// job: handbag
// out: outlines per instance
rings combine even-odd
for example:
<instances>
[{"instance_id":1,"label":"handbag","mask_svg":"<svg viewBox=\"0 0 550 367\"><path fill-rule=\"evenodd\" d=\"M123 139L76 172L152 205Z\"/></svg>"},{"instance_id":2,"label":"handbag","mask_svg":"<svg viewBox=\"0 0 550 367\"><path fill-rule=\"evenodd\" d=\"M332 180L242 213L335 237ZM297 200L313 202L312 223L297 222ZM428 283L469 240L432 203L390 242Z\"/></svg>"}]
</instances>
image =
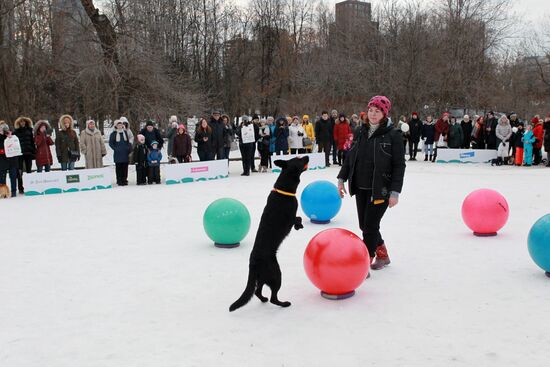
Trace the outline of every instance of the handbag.
<instances>
[{"instance_id":1,"label":"handbag","mask_svg":"<svg viewBox=\"0 0 550 367\"><path fill-rule=\"evenodd\" d=\"M306 136L306 137L303 138L302 141L304 147L309 146L313 145L312 144L312 142L310 138Z\"/></svg>"},{"instance_id":2,"label":"handbag","mask_svg":"<svg viewBox=\"0 0 550 367\"><path fill-rule=\"evenodd\" d=\"M68 152L69 159L71 162L75 162L79 160L80 160L80 151L76 150L73 150L69 149Z\"/></svg>"}]
</instances>

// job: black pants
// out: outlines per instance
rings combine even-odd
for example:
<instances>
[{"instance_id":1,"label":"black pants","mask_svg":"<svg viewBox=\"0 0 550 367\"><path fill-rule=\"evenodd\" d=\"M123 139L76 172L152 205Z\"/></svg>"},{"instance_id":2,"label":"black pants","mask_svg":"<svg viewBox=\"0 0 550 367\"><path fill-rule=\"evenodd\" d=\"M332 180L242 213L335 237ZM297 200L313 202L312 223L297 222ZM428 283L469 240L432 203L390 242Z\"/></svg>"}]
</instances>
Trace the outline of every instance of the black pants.
<instances>
[{"instance_id":1,"label":"black pants","mask_svg":"<svg viewBox=\"0 0 550 367\"><path fill-rule=\"evenodd\" d=\"M205 161L214 160L213 156L214 154L208 151L200 150L197 151L200 161Z\"/></svg>"},{"instance_id":2,"label":"black pants","mask_svg":"<svg viewBox=\"0 0 550 367\"><path fill-rule=\"evenodd\" d=\"M319 141L321 142L318 142L319 147L318 152L320 153L324 152L325 154L325 163L327 167L330 166L330 162L329 162L331 147L331 142L329 141L325 142Z\"/></svg>"},{"instance_id":3,"label":"black pants","mask_svg":"<svg viewBox=\"0 0 550 367\"><path fill-rule=\"evenodd\" d=\"M534 155L533 163L534 165L538 165L541 163L542 159L542 153L541 148L537 148L533 147L533 157Z\"/></svg>"},{"instance_id":4,"label":"black pants","mask_svg":"<svg viewBox=\"0 0 550 367\"><path fill-rule=\"evenodd\" d=\"M384 241L380 232L380 222L388 207L388 200L385 200L383 203L376 205L371 200L372 190L363 190L359 189L356 193L356 203L360 228L363 235L363 240L368 250L371 257L374 257L377 247L384 244Z\"/></svg>"},{"instance_id":5,"label":"black pants","mask_svg":"<svg viewBox=\"0 0 550 367\"><path fill-rule=\"evenodd\" d=\"M26 173L31 173L32 171L33 157L29 155L24 155L20 157L20 170Z\"/></svg>"},{"instance_id":6,"label":"black pants","mask_svg":"<svg viewBox=\"0 0 550 367\"><path fill-rule=\"evenodd\" d=\"M343 150L338 150L337 154L338 162L337 162L340 166L342 165L345 158L345 151Z\"/></svg>"},{"instance_id":7,"label":"black pants","mask_svg":"<svg viewBox=\"0 0 550 367\"><path fill-rule=\"evenodd\" d=\"M137 183L139 185L146 184L147 170L147 168L142 165L136 165L136 169Z\"/></svg>"},{"instance_id":8,"label":"black pants","mask_svg":"<svg viewBox=\"0 0 550 367\"><path fill-rule=\"evenodd\" d=\"M465 136L464 139L463 143L461 148L464 149L471 149L471 137L469 136Z\"/></svg>"},{"instance_id":9,"label":"black pants","mask_svg":"<svg viewBox=\"0 0 550 367\"><path fill-rule=\"evenodd\" d=\"M243 173L248 174L250 174L251 169L253 169L255 148L255 144L253 143L248 143L244 144L241 144L242 166L243 164Z\"/></svg>"},{"instance_id":10,"label":"black pants","mask_svg":"<svg viewBox=\"0 0 550 367\"><path fill-rule=\"evenodd\" d=\"M419 141L411 139L409 139L409 154L410 158L416 158L418 150L418 147Z\"/></svg>"},{"instance_id":11,"label":"black pants","mask_svg":"<svg viewBox=\"0 0 550 367\"><path fill-rule=\"evenodd\" d=\"M299 154L303 154L305 153L305 149L301 148L291 148L290 150L290 154L294 154L292 155Z\"/></svg>"},{"instance_id":12,"label":"black pants","mask_svg":"<svg viewBox=\"0 0 550 367\"><path fill-rule=\"evenodd\" d=\"M221 160L226 159L225 154L225 150L223 146L222 147L215 149L217 148L214 148L214 152L211 156L211 159L214 160Z\"/></svg>"},{"instance_id":13,"label":"black pants","mask_svg":"<svg viewBox=\"0 0 550 367\"><path fill-rule=\"evenodd\" d=\"M149 184L155 183L159 184L161 183L160 172L160 166L152 166L154 167L149 167L148 174L148 180Z\"/></svg>"},{"instance_id":14,"label":"black pants","mask_svg":"<svg viewBox=\"0 0 550 367\"><path fill-rule=\"evenodd\" d=\"M263 146L261 150L260 148L260 166L262 166L267 167L269 164L269 146Z\"/></svg>"},{"instance_id":15,"label":"black pants","mask_svg":"<svg viewBox=\"0 0 550 367\"><path fill-rule=\"evenodd\" d=\"M124 185L128 184L128 163L115 163L116 179L118 185Z\"/></svg>"},{"instance_id":16,"label":"black pants","mask_svg":"<svg viewBox=\"0 0 550 367\"><path fill-rule=\"evenodd\" d=\"M333 163L336 164L337 162L337 144L335 140L333 140L331 141L332 153Z\"/></svg>"}]
</instances>

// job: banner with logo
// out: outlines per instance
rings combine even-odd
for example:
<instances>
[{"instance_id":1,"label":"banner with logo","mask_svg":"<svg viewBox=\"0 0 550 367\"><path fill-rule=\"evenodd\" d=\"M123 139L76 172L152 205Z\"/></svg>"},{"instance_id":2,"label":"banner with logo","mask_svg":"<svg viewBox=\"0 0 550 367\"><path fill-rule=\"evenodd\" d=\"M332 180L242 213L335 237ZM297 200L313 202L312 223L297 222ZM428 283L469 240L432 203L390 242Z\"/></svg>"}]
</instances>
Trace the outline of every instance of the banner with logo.
<instances>
[{"instance_id":1,"label":"banner with logo","mask_svg":"<svg viewBox=\"0 0 550 367\"><path fill-rule=\"evenodd\" d=\"M164 173L167 185L171 185L185 183L214 180L228 177L228 160L216 160L212 161L196 162L178 164L170 164L164 166Z\"/></svg>"},{"instance_id":2,"label":"banner with logo","mask_svg":"<svg viewBox=\"0 0 550 367\"><path fill-rule=\"evenodd\" d=\"M488 163L492 160L497 158L497 150L478 150L456 149L437 149L437 163Z\"/></svg>"},{"instance_id":3,"label":"banner with logo","mask_svg":"<svg viewBox=\"0 0 550 367\"><path fill-rule=\"evenodd\" d=\"M81 170L63 171L55 171L38 173L24 174L23 178L26 196L48 195L74 192L98 190L108 189L112 188L112 167L105 167L105 168Z\"/></svg>"},{"instance_id":4,"label":"banner with logo","mask_svg":"<svg viewBox=\"0 0 550 367\"><path fill-rule=\"evenodd\" d=\"M326 169L325 160L325 153L311 153L309 154L289 155L278 155L280 156L274 155L272 157L272 162L279 160L289 160L296 157L300 157L309 156L308 170L313 170ZM281 172L281 169L273 164L272 172L276 173Z\"/></svg>"}]
</instances>

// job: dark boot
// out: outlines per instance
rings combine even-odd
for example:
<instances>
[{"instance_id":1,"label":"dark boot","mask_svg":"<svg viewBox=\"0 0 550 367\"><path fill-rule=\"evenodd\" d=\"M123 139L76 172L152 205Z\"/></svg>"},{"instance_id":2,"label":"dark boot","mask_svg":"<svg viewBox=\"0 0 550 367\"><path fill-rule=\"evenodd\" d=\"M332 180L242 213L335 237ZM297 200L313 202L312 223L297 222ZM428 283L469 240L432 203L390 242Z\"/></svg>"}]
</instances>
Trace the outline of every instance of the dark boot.
<instances>
[{"instance_id":1,"label":"dark boot","mask_svg":"<svg viewBox=\"0 0 550 367\"><path fill-rule=\"evenodd\" d=\"M385 245L381 245L377 247L376 252L376 257L374 262L371 266L372 271L373 270L379 270L390 264L391 262Z\"/></svg>"},{"instance_id":2,"label":"dark boot","mask_svg":"<svg viewBox=\"0 0 550 367\"><path fill-rule=\"evenodd\" d=\"M432 162L434 161L433 157L435 156L431 155L429 157L429 161Z\"/></svg>"},{"instance_id":3,"label":"dark boot","mask_svg":"<svg viewBox=\"0 0 550 367\"><path fill-rule=\"evenodd\" d=\"M426 153L424 161L428 161L428 156ZM430 158L431 160L431 157Z\"/></svg>"}]
</instances>

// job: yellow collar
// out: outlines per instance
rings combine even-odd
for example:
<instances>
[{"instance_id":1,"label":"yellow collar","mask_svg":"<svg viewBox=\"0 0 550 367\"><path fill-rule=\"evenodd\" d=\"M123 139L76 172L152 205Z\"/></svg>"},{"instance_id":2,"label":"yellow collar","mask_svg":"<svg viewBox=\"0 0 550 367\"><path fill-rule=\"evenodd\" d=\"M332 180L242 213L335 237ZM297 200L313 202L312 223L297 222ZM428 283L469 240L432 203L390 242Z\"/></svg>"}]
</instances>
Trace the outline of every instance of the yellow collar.
<instances>
[{"instance_id":1,"label":"yellow collar","mask_svg":"<svg viewBox=\"0 0 550 367\"><path fill-rule=\"evenodd\" d=\"M274 188L272 191L276 192L282 195L294 197L296 196L296 193L293 193L287 192Z\"/></svg>"}]
</instances>

